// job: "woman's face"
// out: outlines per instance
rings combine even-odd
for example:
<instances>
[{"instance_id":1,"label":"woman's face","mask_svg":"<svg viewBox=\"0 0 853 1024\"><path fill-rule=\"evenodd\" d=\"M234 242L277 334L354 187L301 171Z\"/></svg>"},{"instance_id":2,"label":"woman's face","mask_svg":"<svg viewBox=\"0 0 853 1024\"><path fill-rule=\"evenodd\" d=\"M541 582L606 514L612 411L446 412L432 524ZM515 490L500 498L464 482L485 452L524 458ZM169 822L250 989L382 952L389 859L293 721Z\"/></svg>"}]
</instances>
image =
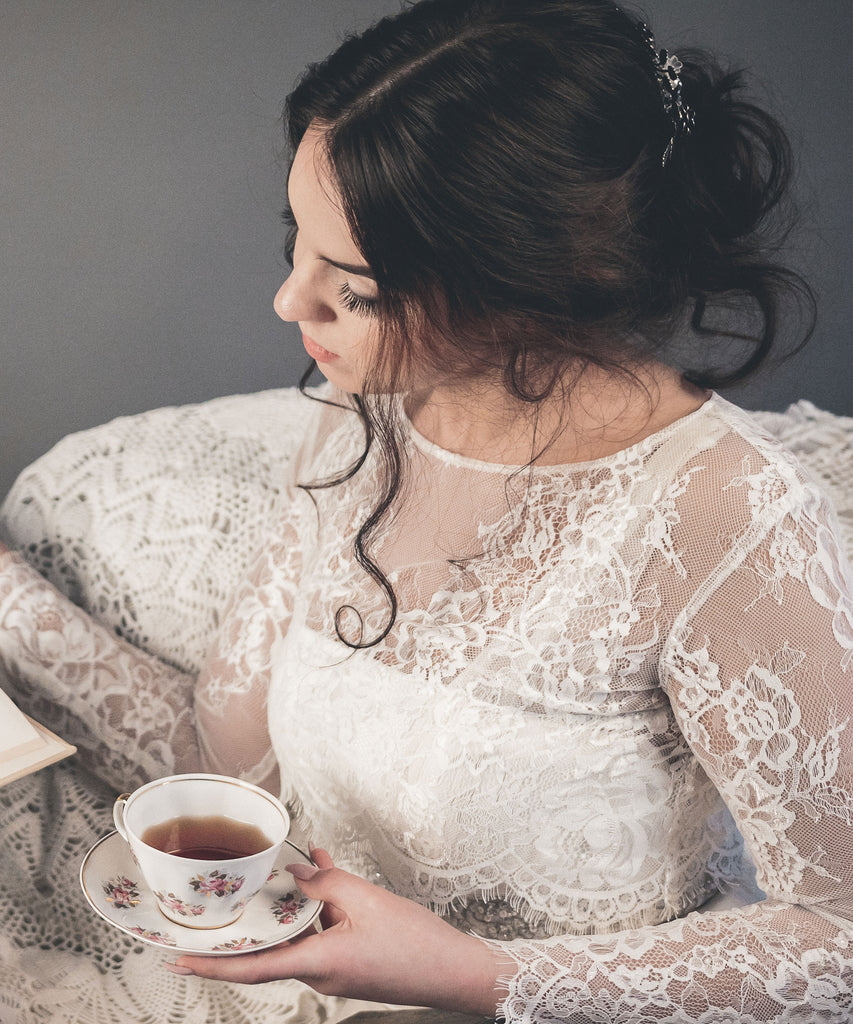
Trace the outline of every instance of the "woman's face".
<instances>
[{"instance_id":1,"label":"woman's face","mask_svg":"<svg viewBox=\"0 0 853 1024\"><path fill-rule=\"evenodd\" d=\"M338 192L326 171L321 132L310 129L304 137L296 153L288 183L290 205L297 227L292 271L276 295L274 305L277 313L283 320L297 322L302 332L303 344L324 375L340 389L354 393L360 392L377 334L376 307L377 286L371 271L355 244L342 211Z\"/></svg>"}]
</instances>

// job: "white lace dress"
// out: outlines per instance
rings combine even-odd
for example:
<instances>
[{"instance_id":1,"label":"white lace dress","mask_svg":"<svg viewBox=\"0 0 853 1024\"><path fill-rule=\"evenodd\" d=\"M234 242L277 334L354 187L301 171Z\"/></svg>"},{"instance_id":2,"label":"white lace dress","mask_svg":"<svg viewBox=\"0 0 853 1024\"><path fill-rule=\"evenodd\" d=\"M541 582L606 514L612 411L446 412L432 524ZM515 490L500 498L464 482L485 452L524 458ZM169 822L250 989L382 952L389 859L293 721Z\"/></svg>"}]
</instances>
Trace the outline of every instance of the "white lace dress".
<instances>
[{"instance_id":1,"label":"white lace dress","mask_svg":"<svg viewBox=\"0 0 853 1024\"><path fill-rule=\"evenodd\" d=\"M450 455L411 433L410 485L375 553L400 598L397 622L384 642L353 652L334 637L337 612L345 635L375 636L387 615L383 596L351 558L351 541L374 496L371 462L348 483L308 494L293 483L323 479L347 464L359 451L360 433L354 414L291 396L269 396L269 415L288 422L270 463L289 467L263 495L248 493L254 527L233 547L215 495L206 513L220 549L234 552L232 577L209 572L210 551L189 545L174 514L144 527L103 570L114 584L97 583L100 618L127 631L136 646L124 645L53 591L21 560L0 576L0 658L31 708L90 753L88 764L122 788L136 778L204 765L281 787L308 832L347 866L484 934L516 963L501 1011L511 1020L602 1022L851 1021L853 1015L853 604L834 517L795 461L748 416L714 395L699 411L621 453L592 463L518 471ZM27 556L72 593L76 584L73 528L57 548L53 528L18 527L15 520L50 519L50 501L86 507L63 483L110 446L102 429L34 469L7 501L7 528L14 537L44 535ZM187 561L206 623L222 618L204 668L194 680L205 635L184 598L171 610L145 600L145 575L168 568L183 598ZM742 836L766 898L747 906L691 914L714 894L750 879ZM261 550L241 585L235 581L250 531ZM146 420L113 428L136 447ZM182 624L198 649L173 652ZM127 955L103 969L123 985ZM290 1019L306 1010L283 985ZM226 611L210 589L235 587ZM147 420L173 430L178 411ZM119 538L122 502L108 499ZM134 576L132 606L121 600L128 574ZM340 1009L317 1002L312 1013ZM92 593L74 595L92 608Z\"/></svg>"}]
</instances>

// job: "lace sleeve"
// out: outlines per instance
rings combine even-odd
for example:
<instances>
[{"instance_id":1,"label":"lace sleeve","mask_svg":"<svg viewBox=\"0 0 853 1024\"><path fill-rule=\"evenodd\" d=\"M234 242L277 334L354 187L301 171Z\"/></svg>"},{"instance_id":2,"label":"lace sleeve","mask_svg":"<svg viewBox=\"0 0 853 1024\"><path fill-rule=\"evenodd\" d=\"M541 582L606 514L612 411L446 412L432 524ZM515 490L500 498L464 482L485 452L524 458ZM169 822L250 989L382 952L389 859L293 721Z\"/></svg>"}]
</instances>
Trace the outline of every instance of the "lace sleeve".
<instances>
[{"instance_id":1,"label":"lace sleeve","mask_svg":"<svg viewBox=\"0 0 853 1024\"><path fill-rule=\"evenodd\" d=\"M291 467L321 406L291 388L127 416L67 437L22 473L0 509L0 532L18 554L0 562L0 682L26 710L78 746L87 766L121 789L152 777L205 766L275 787L276 770L265 722L266 680L274 624L262 625L264 607L279 616L274 629L283 630L287 618L267 588L273 563L261 559L246 577L255 550L277 557L283 537L292 540L281 552L278 581L285 603L295 569L293 532L296 516Z\"/></svg>"},{"instance_id":2,"label":"lace sleeve","mask_svg":"<svg viewBox=\"0 0 853 1024\"><path fill-rule=\"evenodd\" d=\"M85 766L120 790L166 774L204 769L246 778L277 791L277 765L270 743L266 718L266 698L273 647L287 627L293 593L298 577L299 550L291 514L275 524L256 562L230 602L201 674L185 673L130 644L65 597L15 552L0 557L0 669L5 687L29 713L79 747Z\"/></svg>"},{"instance_id":3,"label":"lace sleeve","mask_svg":"<svg viewBox=\"0 0 853 1024\"><path fill-rule=\"evenodd\" d=\"M733 484L747 490L754 522L675 619L661 662L661 679L688 744L731 810L757 867L758 882L769 898L740 909L690 914L684 919L612 935L497 944L516 967L502 1011L512 1021L613 1022L690 1024L750 1024L754 1022L847 1022L853 1019L853 701L853 607L850 574L822 508L780 510L778 480L758 473ZM773 511L774 525L757 529Z\"/></svg>"},{"instance_id":4,"label":"lace sleeve","mask_svg":"<svg viewBox=\"0 0 853 1024\"><path fill-rule=\"evenodd\" d=\"M201 675L195 693L195 707L200 745L204 763L209 770L244 778L277 793L279 789L278 764L271 746L267 721L267 695L271 669L277 645L288 628L301 571L301 549L295 524L295 509L291 509L273 531L244 582L235 593ZM299 502L301 496L295 495L294 504Z\"/></svg>"},{"instance_id":5,"label":"lace sleeve","mask_svg":"<svg viewBox=\"0 0 853 1024\"><path fill-rule=\"evenodd\" d=\"M16 553L0 556L0 669L3 686L27 712L77 746L85 766L121 790L155 777L200 767L192 713L193 676L181 672L123 640L64 596Z\"/></svg>"}]
</instances>

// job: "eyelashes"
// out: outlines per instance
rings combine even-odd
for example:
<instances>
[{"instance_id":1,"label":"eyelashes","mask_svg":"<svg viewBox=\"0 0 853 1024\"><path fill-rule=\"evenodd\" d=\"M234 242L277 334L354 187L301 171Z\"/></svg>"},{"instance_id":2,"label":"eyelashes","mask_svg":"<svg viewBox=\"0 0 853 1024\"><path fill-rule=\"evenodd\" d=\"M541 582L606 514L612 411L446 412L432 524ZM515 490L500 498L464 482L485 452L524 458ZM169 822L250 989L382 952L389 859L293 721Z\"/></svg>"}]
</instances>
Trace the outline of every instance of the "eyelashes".
<instances>
[{"instance_id":1,"label":"eyelashes","mask_svg":"<svg viewBox=\"0 0 853 1024\"><path fill-rule=\"evenodd\" d=\"M374 299L369 299L359 295L352 291L348 284L344 282L339 291L339 298L342 304L348 311L360 316L367 317L377 316L377 301Z\"/></svg>"}]
</instances>

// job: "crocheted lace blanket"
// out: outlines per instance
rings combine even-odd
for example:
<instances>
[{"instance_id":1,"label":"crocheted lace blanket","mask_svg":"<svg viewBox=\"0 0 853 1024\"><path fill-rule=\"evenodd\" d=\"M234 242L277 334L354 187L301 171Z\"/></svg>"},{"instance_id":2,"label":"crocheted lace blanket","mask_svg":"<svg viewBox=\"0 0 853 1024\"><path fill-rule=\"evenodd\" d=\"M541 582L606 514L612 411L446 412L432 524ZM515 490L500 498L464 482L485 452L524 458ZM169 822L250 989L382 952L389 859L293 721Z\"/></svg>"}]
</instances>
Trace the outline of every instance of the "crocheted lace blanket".
<instances>
[{"instance_id":1,"label":"crocheted lace blanket","mask_svg":"<svg viewBox=\"0 0 853 1024\"><path fill-rule=\"evenodd\" d=\"M358 609L368 634L383 622L384 605L349 559L348 544L370 497L370 465L348 485L308 496L292 482L322 477L345 464L359 443L351 414L310 404L292 392L273 392L135 416L68 438L21 476L2 509L5 537L74 604L46 597L27 565L19 563L0 595L0 657L20 700L88 753L88 763L117 788L201 762L273 785L277 771L303 822L350 867L501 939L517 965L505 1010L512 1019L724 1021L848 1019L850 1003L850 779L849 695L841 690L851 655L850 603L833 529L851 546L851 423L801 404L763 422L793 447L837 505L837 521L785 452L721 399L619 456L578 467L545 467L523 476L442 452L414 434L408 510L395 516L378 552L402 601L398 624L383 644L352 656L334 640L334 613L346 604ZM86 846L108 829L112 793L71 763L0 789L0 822L12 883L3 884L0 1010L17 1021L324 1019L346 1009L291 984L244 991L150 970L160 953L136 946L92 917L77 892L76 870ZM755 860L767 900L753 906L681 917L721 887L744 879L732 812ZM250 730L268 700L277 757ZM111 666L96 680L79 671L83 663ZM78 605L103 624L81 628Z\"/></svg>"}]
</instances>

